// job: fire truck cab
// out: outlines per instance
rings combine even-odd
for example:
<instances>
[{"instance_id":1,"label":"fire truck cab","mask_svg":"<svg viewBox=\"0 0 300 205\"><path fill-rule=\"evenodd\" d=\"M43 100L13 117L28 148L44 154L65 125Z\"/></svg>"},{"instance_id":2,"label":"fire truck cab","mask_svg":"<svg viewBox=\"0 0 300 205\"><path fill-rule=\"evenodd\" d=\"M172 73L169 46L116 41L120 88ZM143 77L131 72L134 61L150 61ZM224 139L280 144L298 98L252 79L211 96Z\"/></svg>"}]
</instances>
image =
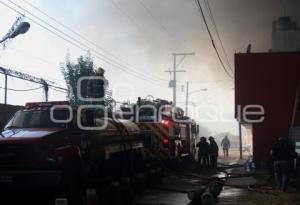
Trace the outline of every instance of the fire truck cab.
<instances>
[{"instance_id":1,"label":"fire truck cab","mask_svg":"<svg viewBox=\"0 0 300 205\"><path fill-rule=\"evenodd\" d=\"M26 188L30 186L39 187L57 187L65 193L74 195L86 186L94 186L95 183L102 183L107 179L119 178L122 176L130 176L138 167L138 162L142 160L143 148L143 143L139 136L140 132L140 128L134 123L126 120L115 120L109 117L105 117L95 109L77 109L70 107L68 102L38 102L36 103L27 103L25 108L15 113L1 133L0 144L0 188L5 189L9 187L22 187ZM82 125L88 129L81 129ZM125 164L124 159L128 160Z\"/></svg>"}]
</instances>

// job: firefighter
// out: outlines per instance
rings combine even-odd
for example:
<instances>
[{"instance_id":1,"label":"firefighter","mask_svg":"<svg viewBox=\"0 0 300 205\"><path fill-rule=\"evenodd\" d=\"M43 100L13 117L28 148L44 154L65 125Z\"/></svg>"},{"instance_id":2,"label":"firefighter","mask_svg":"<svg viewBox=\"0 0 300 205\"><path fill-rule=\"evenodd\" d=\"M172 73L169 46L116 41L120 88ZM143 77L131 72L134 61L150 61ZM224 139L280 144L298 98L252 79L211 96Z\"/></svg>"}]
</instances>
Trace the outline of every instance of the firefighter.
<instances>
[{"instance_id":1,"label":"firefighter","mask_svg":"<svg viewBox=\"0 0 300 205\"><path fill-rule=\"evenodd\" d=\"M277 187L279 190L285 192L287 188L289 179L290 166L289 165L290 161L294 158L294 153L295 153L292 145L286 137L280 137L274 145L272 146L271 153L273 160L274 170L274 174Z\"/></svg>"},{"instance_id":2,"label":"firefighter","mask_svg":"<svg viewBox=\"0 0 300 205\"><path fill-rule=\"evenodd\" d=\"M227 136L226 136L222 139L221 146L223 147L224 157L228 157L229 154L228 154L230 146L230 142Z\"/></svg>"},{"instance_id":3,"label":"firefighter","mask_svg":"<svg viewBox=\"0 0 300 205\"><path fill-rule=\"evenodd\" d=\"M104 100L108 83L104 76L105 70L100 67L96 69L93 76L90 77L99 77L95 79L90 79L87 84L87 96L91 98L96 98L96 99L100 98L104 98L102 99L97 101L102 103L99 103L104 105Z\"/></svg>"},{"instance_id":4,"label":"firefighter","mask_svg":"<svg viewBox=\"0 0 300 205\"><path fill-rule=\"evenodd\" d=\"M209 137L210 145L209 143L210 147L210 164L212 168L217 168L217 162L219 150L219 148L216 142L212 136Z\"/></svg>"},{"instance_id":5,"label":"firefighter","mask_svg":"<svg viewBox=\"0 0 300 205\"><path fill-rule=\"evenodd\" d=\"M95 70L95 76L99 76L104 77L105 71L103 68L99 67Z\"/></svg>"},{"instance_id":6,"label":"firefighter","mask_svg":"<svg viewBox=\"0 0 300 205\"><path fill-rule=\"evenodd\" d=\"M199 142L197 143L196 147L198 147L198 162L201 167L207 167L209 165L209 161L210 147L208 143L206 138L205 137L201 137Z\"/></svg>"}]
</instances>

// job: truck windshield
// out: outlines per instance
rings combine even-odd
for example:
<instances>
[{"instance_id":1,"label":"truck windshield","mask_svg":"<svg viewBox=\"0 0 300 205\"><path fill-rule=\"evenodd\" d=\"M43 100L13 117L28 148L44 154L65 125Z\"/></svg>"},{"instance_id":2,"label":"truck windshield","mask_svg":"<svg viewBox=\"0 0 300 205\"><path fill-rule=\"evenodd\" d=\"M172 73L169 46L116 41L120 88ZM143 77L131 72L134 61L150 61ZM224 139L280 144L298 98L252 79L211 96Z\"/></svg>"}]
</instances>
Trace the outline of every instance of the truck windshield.
<instances>
[{"instance_id":1,"label":"truck windshield","mask_svg":"<svg viewBox=\"0 0 300 205\"><path fill-rule=\"evenodd\" d=\"M7 124L5 128L5 129L14 128L66 128L67 124L65 123L55 123L51 120L50 115L50 111L48 110L30 110L28 111L18 111L14 116ZM54 118L57 120L65 120L69 118L69 112L66 110L55 110L54 114Z\"/></svg>"}]
</instances>

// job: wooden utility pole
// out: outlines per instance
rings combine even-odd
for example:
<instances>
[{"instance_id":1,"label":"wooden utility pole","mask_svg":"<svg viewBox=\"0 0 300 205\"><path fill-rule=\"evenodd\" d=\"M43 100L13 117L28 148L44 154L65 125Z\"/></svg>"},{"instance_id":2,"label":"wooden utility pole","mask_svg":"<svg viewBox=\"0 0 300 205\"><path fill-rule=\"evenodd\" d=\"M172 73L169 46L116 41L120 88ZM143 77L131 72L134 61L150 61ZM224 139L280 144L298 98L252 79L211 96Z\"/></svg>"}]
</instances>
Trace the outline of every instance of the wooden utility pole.
<instances>
[{"instance_id":1,"label":"wooden utility pole","mask_svg":"<svg viewBox=\"0 0 300 205\"><path fill-rule=\"evenodd\" d=\"M187 80L186 85L186 103L185 116L188 116L188 111L189 97L189 83Z\"/></svg>"},{"instance_id":2,"label":"wooden utility pole","mask_svg":"<svg viewBox=\"0 0 300 205\"><path fill-rule=\"evenodd\" d=\"M240 159L243 159L242 148L242 126L241 128L242 125L240 120L239 122L239 147L240 155Z\"/></svg>"},{"instance_id":3,"label":"wooden utility pole","mask_svg":"<svg viewBox=\"0 0 300 205\"><path fill-rule=\"evenodd\" d=\"M173 105L176 106L176 93L177 83L176 76L177 72L185 72L185 70L177 70L177 68L182 62L185 58L186 56L191 55L195 55L195 53L193 52L191 53L173 53L173 68L172 72L171 70L165 71L166 72L173 73L173 79L170 83L170 87L174 88L173 89ZM177 64L177 56L181 56L181 58L179 62Z\"/></svg>"}]
</instances>

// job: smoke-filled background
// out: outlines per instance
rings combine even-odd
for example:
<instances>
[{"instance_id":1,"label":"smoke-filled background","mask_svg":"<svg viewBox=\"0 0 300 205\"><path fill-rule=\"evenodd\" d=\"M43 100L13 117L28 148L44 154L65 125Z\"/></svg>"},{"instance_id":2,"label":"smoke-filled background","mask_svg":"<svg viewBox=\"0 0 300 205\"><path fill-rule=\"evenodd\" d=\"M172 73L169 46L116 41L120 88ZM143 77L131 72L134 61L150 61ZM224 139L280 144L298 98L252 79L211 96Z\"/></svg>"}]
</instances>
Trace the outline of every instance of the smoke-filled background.
<instances>
[{"instance_id":1,"label":"smoke-filled background","mask_svg":"<svg viewBox=\"0 0 300 205\"><path fill-rule=\"evenodd\" d=\"M195 56L188 56L177 68L186 72L177 74L177 85L178 105L185 107L185 83L189 81L190 100L189 109L190 115L201 123L203 135L229 132L236 135L238 131L237 123L234 119L234 80L226 74L217 57L201 15L194 0L96 0L82 1L68 0L28 1L30 4L23 0L3 1L9 8L1 2L0 7L0 34L4 36L18 15L16 10L32 18L31 13L45 21L40 24L50 27L45 22L60 30L79 40L90 48L81 49L60 38L29 19L24 19L31 23L31 28L25 35L17 37L7 44L7 48L0 50L0 65L7 66L51 80L65 87L59 64L64 61L68 51L71 55L71 59L75 61L79 55L85 55L89 49L96 64L104 68L116 101L122 101L126 100L135 101L138 96L145 97L152 94L155 98L165 98L172 101L172 89L167 86L171 78L170 73L165 72L173 67L172 53L181 52L195 52ZM207 21L228 73L233 76L234 72L234 53L245 52L248 44L252 44L252 52L267 52L271 47L272 21L283 15L287 15L300 19L300 2L296 0L211 0L207 2L200 0ZM34 91L22 92L8 91L8 104L23 104L28 101L39 101L44 99L42 89ZM17 89L38 87L38 85L10 78L8 84L9 88ZM65 94L50 89L50 100L65 100ZM32 7L32 5L64 24L59 24ZM64 26L71 28L85 38L85 40L75 35ZM226 55L222 51L217 35L221 38ZM3 89L1 89L0 100L3 100ZM0 86L3 87L3 76L1 76ZM213 24L212 17L217 28L218 34Z\"/></svg>"}]
</instances>

